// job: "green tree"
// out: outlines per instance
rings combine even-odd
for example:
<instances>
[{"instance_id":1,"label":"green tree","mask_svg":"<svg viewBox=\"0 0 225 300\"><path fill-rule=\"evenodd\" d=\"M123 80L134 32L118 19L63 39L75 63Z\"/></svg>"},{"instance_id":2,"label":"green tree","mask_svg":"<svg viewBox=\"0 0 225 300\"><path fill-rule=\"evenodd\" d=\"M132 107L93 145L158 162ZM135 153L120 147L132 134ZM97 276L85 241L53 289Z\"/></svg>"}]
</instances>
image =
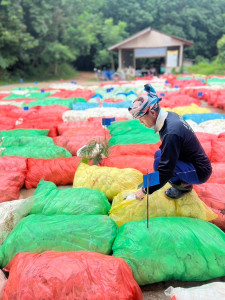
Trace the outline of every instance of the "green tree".
<instances>
[{"instance_id":1,"label":"green tree","mask_svg":"<svg viewBox=\"0 0 225 300\"><path fill-rule=\"evenodd\" d=\"M50 66L54 65L54 73L57 72L57 66L61 59L65 62L65 61L69 61L73 58L75 58L67 47L63 40L66 33L65 24L67 21L62 5L63 1L59 0L45 0L41 1L35 0L32 1L28 0L22 0L22 4L24 12L24 17L26 24L27 30L33 37L38 43L36 47L30 53L32 61L32 66L35 67L45 64L46 68Z\"/></svg>"},{"instance_id":2,"label":"green tree","mask_svg":"<svg viewBox=\"0 0 225 300\"><path fill-rule=\"evenodd\" d=\"M100 67L109 65L111 60L110 54L107 48L123 40L128 34L126 31L126 23L124 22L120 22L116 25L113 24L113 20L111 17L110 19L106 19L103 24L101 30L99 34L99 39L100 43L98 43L97 48L96 54L94 60L96 67Z\"/></svg>"},{"instance_id":3,"label":"green tree","mask_svg":"<svg viewBox=\"0 0 225 300\"><path fill-rule=\"evenodd\" d=\"M155 19L155 15L157 11L157 6L159 1L153 0L149 1L143 0L105 0L103 11L105 18L113 18L116 25L121 21L127 22L127 30L131 35L147 27L151 26Z\"/></svg>"},{"instance_id":4,"label":"green tree","mask_svg":"<svg viewBox=\"0 0 225 300\"><path fill-rule=\"evenodd\" d=\"M55 74L62 69L62 65L68 65L77 61L85 61L86 66L93 66L93 61L97 67L107 66L110 62L110 55L106 48L147 27L151 27L169 34L178 36L194 42L194 46L185 50L186 55L193 58L198 57L211 59L219 54L220 59L223 60L223 42L224 38L220 39L225 31L225 21L223 15L225 11L224 1L218 0L207 1L185 0L148 0L40 0L0 0L0 71L6 70L10 72L22 71L29 74L36 74L39 67L39 73L48 72Z\"/></svg>"},{"instance_id":5,"label":"green tree","mask_svg":"<svg viewBox=\"0 0 225 300\"><path fill-rule=\"evenodd\" d=\"M43 52L43 62L47 64L45 65L50 65L54 66L54 75L57 75L58 71L58 65L61 63L68 62L72 62L75 58L75 57L71 52L68 46L63 45L55 41L56 42L48 43Z\"/></svg>"},{"instance_id":6,"label":"green tree","mask_svg":"<svg viewBox=\"0 0 225 300\"><path fill-rule=\"evenodd\" d=\"M19 61L24 63L28 63L30 61L30 57L28 53L29 50L32 49L38 45L38 41L35 40L26 30L26 26L23 19L23 9L21 5L21 1L17 0L6 0L0 2L0 68L5 69L14 65Z\"/></svg>"},{"instance_id":7,"label":"green tree","mask_svg":"<svg viewBox=\"0 0 225 300\"><path fill-rule=\"evenodd\" d=\"M223 34L222 38L220 40L219 39L217 43L218 53L218 58L221 63L225 63L225 34Z\"/></svg>"},{"instance_id":8,"label":"green tree","mask_svg":"<svg viewBox=\"0 0 225 300\"><path fill-rule=\"evenodd\" d=\"M61 63L69 63L75 60L81 55L88 55L92 45L97 43L96 35L99 30L100 26L98 14L99 14L99 9L102 5L101 1L91 0L82 1L78 0L32 0L22 0L22 3L28 32L38 41L38 46L34 49L32 49L32 65L36 67L44 64L48 70L54 69L54 74L57 74L58 65Z\"/></svg>"},{"instance_id":9,"label":"green tree","mask_svg":"<svg viewBox=\"0 0 225 300\"><path fill-rule=\"evenodd\" d=\"M213 1L203 0L199 1L193 0L185 1L187 0L163 0L159 1L155 0L148 1L138 0L105 0L105 4L103 9L105 17L109 18L112 17L116 24L120 21L125 21L128 25L127 30L131 35L145 28L150 27L172 35L174 35L194 42L194 46L186 50L187 55L194 58L197 54L208 58L211 58L217 55L217 50L216 43L223 33L224 23L223 15L225 12L225 8L224 1L218 0L211 0Z\"/></svg>"}]
</instances>

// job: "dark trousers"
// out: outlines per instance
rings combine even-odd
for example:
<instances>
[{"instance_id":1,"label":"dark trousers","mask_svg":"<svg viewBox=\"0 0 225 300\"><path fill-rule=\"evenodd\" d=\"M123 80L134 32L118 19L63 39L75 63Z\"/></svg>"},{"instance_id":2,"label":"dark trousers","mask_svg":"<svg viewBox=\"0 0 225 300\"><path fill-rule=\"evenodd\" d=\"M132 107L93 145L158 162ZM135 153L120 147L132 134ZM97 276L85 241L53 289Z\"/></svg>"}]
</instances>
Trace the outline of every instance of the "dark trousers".
<instances>
[{"instance_id":1,"label":"dark trousers","mask_svg":"<svg viewBox=\"0 0 225 300\"><path fill-rule=\"evenodd\" d=\"M173 177L168 181L174 184L180 184L181 181L190 184L202 184L202 183L198 178L196 171L194 167L191 163L178 160L174 172ZM154 169L156 172L158 169L159 162L161 157L161 150L155 151Z\"/></svg>"}]
</instances>

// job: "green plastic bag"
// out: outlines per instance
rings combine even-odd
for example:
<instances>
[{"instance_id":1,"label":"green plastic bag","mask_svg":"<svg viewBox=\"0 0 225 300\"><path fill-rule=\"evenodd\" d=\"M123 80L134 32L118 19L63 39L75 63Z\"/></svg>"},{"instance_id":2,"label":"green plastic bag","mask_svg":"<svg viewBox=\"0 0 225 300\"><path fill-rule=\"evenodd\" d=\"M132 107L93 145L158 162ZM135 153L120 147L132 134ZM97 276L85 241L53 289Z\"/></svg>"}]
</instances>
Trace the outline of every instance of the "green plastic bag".
<instances>
[{"instance_id":1,"label":"green plastic bag","mask_svg":"<svg viewBox=\"0 0 225 300\"><path fill-rule=\"evenodd\" d=\"M37 187L34 194L35 200L32 208L30 214L57 215L61 214L72 215L79 215L83 214L88 215L96 215L100 214L104 215L108 214L110 209L110 205L105 194L101 191L85 188L72 188L62 189L58 190L56 185L54 183L42 180L41 180Z\"/></svg>"},{"instance_id":2,"label":"green plastic bag","mask_svg":"<svg viewBox=\"0 0 225 300\"><path fill-rule=\"evenodd\" d=\"M68 157L72 157L72 154L70 153L65 149L61 147L54 146L48 147L50 146L44 147L40 147L37 145L32 147L28 145L28 146L8 147L3 150L2 151L0 155L1 156L18 156L30 158L39 158L48 159L53 158Z\"/></svg>"},{"instance_id":3,"label":"green plastic bag","mask_svg":"<svg viewBox=\"0 0 225 300\"><path fill-rule=\"evenodd\" d=\"M11 91L11 93L16 92L14 93L19 92L26 90L29 91L35 91L40 90L40 87L15 87L17 88L13 88Z\"/></svg>"},{"instance_id":4,"label":"green plastic bag","mask_svg":"<svg viewBox=\"0 0 225 300\"><path fill-rule=\"evenodd\" d=\"M37 137L31 136L10 136L12 137L8 137L4 138L0 146L6 148L6 147L29 146L37 146L38 144L38 147L49 146L55 146L54 142L53 142L52 138L44 136L35 136Z\"/></svg>"},{"instance_id":5,"label":"green plastic bag","mask_svg":"<svg viewBox=\"0 0 225 300\"><path fill-rule=\"evenodd\" d=\"M160 139L158 134L154 134L150 133L151 134L144 133L142 134L127 134L114 136L110 138L109 142L109 146L111 147L117 145L140 144L153 144L158 143Z\"/></svg>"},{"instance_id":6,"label":"green plastic bag","mask_svg":"<svg viewBox=\"0 0 225 300\"><path fill-rule=\"evenodd\" d=\"M40 100L45 98L51 95L53 93L49 92L41 92L29 90L27 88L23 91L27 91L28 92L21 94L23 93L16 93L16 91L9 96L5 98L4 99L4 100L19 99L24 99L22 98L31 99L38 99Z\"/></svg>"},{"instance_id":7,"label":"green plastic bag","mask_svg":"<svg viewBox=\"0 0 225 300\"><path fill-rule=\"evenodd\" d=\"M85 99L81 98L65 98L67 99L55 98L52 97L41 100L33 101L26 105L29 107L40 106L57 105L61 105L66 106L70 108L72 103L83 102L88 102Z\"/></svg>"},{"instance_id":8,"label":"green plastic bag","mask_svg":"<svg viewBox=\"0 0 225 300\"><path fill-rule=\"evenodd\" d=\"M118 233L115 241L113 245L113 255L124 259L132 269L135 280L141 285L150 284L156 282L171 280L194 281L202 281L225 276L225 234L215 225L202 220L182 217L160 217L158 218L149 219L149 229L146 225L146 220L127 223L118 228Z\"/></svg>"},{"instance_id":9,"label":"green plastic bag","mask_svg":"<svg viewBox=\"0 0 225 300\"><path fill-rule=\"evenodd\" d=\"M129 121L125 121L113 122L109 127L111 137L109 141L109 146L111 147L117 145L139 144L154 144L160 141L159 136L159 135L154 132L154 129L151 129L146 127L137 120L131 120Z\"/></svg>"},{"instance_id":10,"label":"green plastic bag","mask_svg":"<svg viewBox=\"0 0 225 300\"><path fill-rule=\"evenodd\" d=\"M34 215L30 215L22 220L12 231L7 238L0 249L0 264L3 268L18 252L26 252L43 253L41 252L52 250L64 252L73 251L91 251L106 254L111 254L112 244L116 236L117 228L116 223L107 216L101 215L80 215L76 216L70 215L58 215L54 216Z\"/></svg>"},{"instance_id":11,"label":"green plastic bag","mask_svg":"<svg viewBox=\"0 0 225 300\"><path fill-rule=\"evenodd\" d=\"M23 136L47 136L49 130L31 129L12 129L14 130L10 130L6 131L7 130L0 131L0 138L5 137Z\"/></svg>"},{"instance_id":12,"label":"green plastic bag","mask_svg":"<svg viewBox=\"0 0 225 300\"><path fill-rule=\"evenodd\" d=\"M154 129L145 127L143 124L141 124L139 120L130 120L128 121L123 121L113 122L108 128L110 131L110 135L114 137L114 136L123 135L129 135L144 134L155 135Z\"/></svg>"}]
</instances>

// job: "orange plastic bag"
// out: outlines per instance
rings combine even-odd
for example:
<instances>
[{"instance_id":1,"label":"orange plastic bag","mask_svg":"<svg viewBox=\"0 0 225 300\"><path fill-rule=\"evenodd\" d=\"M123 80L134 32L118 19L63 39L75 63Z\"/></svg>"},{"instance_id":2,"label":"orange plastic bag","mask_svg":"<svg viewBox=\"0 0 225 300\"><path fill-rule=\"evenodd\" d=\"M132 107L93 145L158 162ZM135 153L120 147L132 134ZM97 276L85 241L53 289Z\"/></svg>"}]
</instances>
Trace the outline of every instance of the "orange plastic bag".
<instances>
[{"instance_id":1,"label":"orange plastic bag","mask_svg":"<svg viewBox=\"0 0 225 300\"><path fill-rule=\"evenodd\" d=\"M77 157L72 157L68 158L44 159L38 159L28 158L28 169L25 181L25 185L27 189L29 189L37 186L40 180L43 179L47 181L51 181L57 185L68 185L73 183L74 175L76 171L78 165L81 159Z\"/></svg>"},{"instance_id":2,"label":"orange plastic bag","mask_svg":"<svg viewBox=\"0 0 225 300\"><path fill-rule=\"evenodd\" d=\"M80 300L84 299L89 300L142 300L143 296L140 288L134 279L130 268L126 262L122 259L93 252L86 251L72 252L63 252L48 251L41 254L29 253L18 253L5 268L4 270L9 271L9 278L5 287L4 296L3 300L39 300L43 299L50 300L63 300L67 299Z\"/></svg>"}]
</instances>

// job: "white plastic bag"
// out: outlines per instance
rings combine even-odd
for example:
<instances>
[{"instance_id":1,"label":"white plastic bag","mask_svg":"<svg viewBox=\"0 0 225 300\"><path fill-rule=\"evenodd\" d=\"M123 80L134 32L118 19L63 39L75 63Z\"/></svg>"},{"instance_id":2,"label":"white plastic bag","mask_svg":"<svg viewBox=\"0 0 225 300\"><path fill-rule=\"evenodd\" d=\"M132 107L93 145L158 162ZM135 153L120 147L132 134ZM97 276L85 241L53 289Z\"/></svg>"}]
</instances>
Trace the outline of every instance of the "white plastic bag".
<instances>
[{"instance_id":1,"label":"white plastic bag","mask_svg":"<svg viewBox=\"0 0 225 300\"><path fill-rule=\"evenodd\" d=\"M4 202L0 204L0 246L1 246L9 234L22 218L28 215L32 207L34 201L34 197L29 197L29 198Z\"/></svg>"},{"instance_id":2,"label":"white plastic bag","mask_svg":"<svg viewBox=\"0 0 225 300\"><path fill-rule=\"evenodd\" d=\"M6 284L7 280L3 272L0 270L0 300L4 299L3 298L4 292L4 288Z\"/></svg>"},{"instance_id":3,"label":"white plastic bag","mask_svg":"<svg viewBox=\"0 0 225 300\"><path fill-rule=\"evenodd\" d=\"M179 288L181 287L176 288L170 287L166 290L165 291L165 295L171 297L175 296L177 300L224 300L225 298L225 283L223 282L213 282L213 283L191 288Z\"/></svg>"},{"instance_id":4,"label":"white plastic bag","mask_svg":"<svg viewBox=\"0 0 225 300\"><path fill-rule=\"evenodd\" d=\"M126 200L136 200L136 194L135 193L131 193L131 194L127 196Z\"/></svg>"},{"instance_id":5,"label":"white plastic bag","mask_svg":"<svg viewBox=\"0 0 225 300\"><path fill-rule=\"evenodd\" d=\"M94 117L111 117L113 116L130 119L132 118L131 115L126 108L92 108L88 109L84 110L86 111L76 110L69 110L63 113L62 118L64 122L81 121L87 121L89 118Z\"/></svg>"}]
</instances>

